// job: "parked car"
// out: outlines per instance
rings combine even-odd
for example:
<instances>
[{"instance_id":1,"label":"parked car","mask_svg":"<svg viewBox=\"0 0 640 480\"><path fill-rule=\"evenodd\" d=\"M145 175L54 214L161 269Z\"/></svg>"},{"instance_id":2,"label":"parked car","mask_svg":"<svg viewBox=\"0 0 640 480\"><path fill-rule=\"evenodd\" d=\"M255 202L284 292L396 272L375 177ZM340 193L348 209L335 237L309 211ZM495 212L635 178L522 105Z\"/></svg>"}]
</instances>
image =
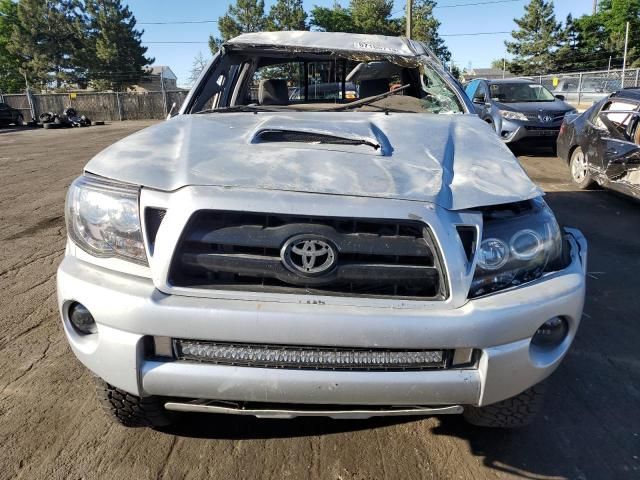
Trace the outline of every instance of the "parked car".
<instances>
[{"instance_id":1,"label":"parked car","mask_svg":"<svg viewBox=\"0 0 640 480\"><path fill-rule=\"evenodd\" d=\"M640 88L621 90L610 95L581 114L567 117L561 128L557 143L558 147L558 156L568 163L574 184L583 190L597 184L640 199Z\"/></svg>"},{"instance_id":2,"label":"parked car","mask_svg":"<svg viewBox=\"0 0 640 480\"><path fill-rule=\"evenodd\" d=\"M317 415L338 418L462 413L474 425L518 428L531 421L541 404L544 379L554 371L568 351L580 323L585 290L586 242L580 231L560 228L539 190L498 137L488 134L467 98L424 43L397 37L315 32L245 33L227 42L189 94L178 115L117 142L93 158L70 187L65 210L69 239L57 276L58 300L64 330L75 356L97 376L99 395L111 417L126 426L153 426L173 422L175 412L207 412L282 418ZM337 64L342 83L354 69L366 73L357 82L360 99L289 103L289 86L304 88L313 78L300 72L323 71ZM279 63L283 78L264 77ZM259 93L256 103L250 98L251 88Z\"/></svg>"},{"instance_id":3,"label":"parked car","mask_svg":"<svg viewBox=\"0 0 640 480\"><path fill-rule=\"evenodd\" d=\"M5 103L0 103L0 126L8 125L12 124L20 126L25 125L26 123L22 114L20 110L11 107Z\"/></svg>"},{"instance_id":4,"label":"parked car","mask_svg":"<svg viewBox=\"0 0 640 480\"><path fill-rule=\"evenodd\" d=\"M495 130L505 143L513 143L526 139L532 139L539 142L543 142L555 149L555 141L558 135L561 124L566 114L577 112L574 108L561 99L556 97L543 86L526 79L505 79L489 80L477 79L472 81L466 86L465 91L473 103L480 118L492 125Z\"/></svg>"},{"instance_id":5,"label":"parked car","mask_svg":"<svg viewBox=\"0 0 640 480\"><path fill-rule=\"evenodd\" d=\"M576 76L574 77L562 77L558 79L557 85L553 88L552 93L557 96L563 96L565 101L569 101L575 103L588 104L599 101L608 96L612 92L620 88L620 79L611 79L599 77L583 77L581 82L580 77Z\"/></svg>"}]
</instances>

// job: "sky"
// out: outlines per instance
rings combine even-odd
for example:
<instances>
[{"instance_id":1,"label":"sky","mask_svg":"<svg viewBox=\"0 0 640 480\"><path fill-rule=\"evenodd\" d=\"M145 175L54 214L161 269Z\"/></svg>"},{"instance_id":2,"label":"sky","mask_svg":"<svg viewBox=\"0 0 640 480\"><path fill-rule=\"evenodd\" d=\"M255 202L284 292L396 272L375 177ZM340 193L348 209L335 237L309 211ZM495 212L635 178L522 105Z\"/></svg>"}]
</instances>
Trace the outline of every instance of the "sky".
<instances>
[{"instance_id":1,"label":"sky","mask_svg":"<svg viewBox=\"0 0 640 480\"><path fill-rule=\"evenodd\" d=\"M226 12L231 0L129 0L128 4L136 18L140 29L144 29L143 42L149 48L148 55L155 58L155 65L168 65L176 75L180 86L189 86L188 78L194 59L200 52L209 59L210 54L207 44L210 33L217 34L216 20ZM504 41L511 38L509 33L501 33L485 35L461 36L450 34L489 32L509 32L516 27L512 19L521 17L528 0L438 0L435 15L441 23L440 32L452 54L454 63L461 68L490 66L491 61L506 56ZM556 18L564 20L569 13L576 17L589 13L592 7L592 0L554 0ZM335 0L304 0L305 8L309 12L315 5L331 7ZM406 0L395 0L394 16L401 16L406 8ZM150 24L154 22L201 21L209 20L213 23L181 24ZM274 0L265 0L267 13ZM469 4L496 1L492 4L474 5ZM347 6L349 0L340 0L341 5ZM164 43L160 42L202 42L198 43ZM446 7L461 4L468 5L458 7Z\"/></svg>"}]
</instances>

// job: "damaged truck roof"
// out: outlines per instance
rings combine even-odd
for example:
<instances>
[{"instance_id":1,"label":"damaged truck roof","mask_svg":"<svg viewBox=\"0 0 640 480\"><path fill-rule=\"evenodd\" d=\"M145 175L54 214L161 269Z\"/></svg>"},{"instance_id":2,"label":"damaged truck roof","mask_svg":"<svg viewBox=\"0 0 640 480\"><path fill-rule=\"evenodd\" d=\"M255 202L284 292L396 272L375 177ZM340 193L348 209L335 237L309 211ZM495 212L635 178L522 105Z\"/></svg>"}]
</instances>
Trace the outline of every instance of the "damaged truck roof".
<instances>
[{"instance_id":1,"label":"damaged truck roof","mask_svg":"<svg viewBox=\"0 0 640 480\"><path fill-rule=\"evenodd\" d=\"M411 57L430 54L421 43L399 37L331 32L287 31L289 32L268 32L246 33L232 39L225 43L226 47L257 48L275 48L286 50L346 52L369 54L391 55L406 57Z\"/></svg>"}]
</instances>

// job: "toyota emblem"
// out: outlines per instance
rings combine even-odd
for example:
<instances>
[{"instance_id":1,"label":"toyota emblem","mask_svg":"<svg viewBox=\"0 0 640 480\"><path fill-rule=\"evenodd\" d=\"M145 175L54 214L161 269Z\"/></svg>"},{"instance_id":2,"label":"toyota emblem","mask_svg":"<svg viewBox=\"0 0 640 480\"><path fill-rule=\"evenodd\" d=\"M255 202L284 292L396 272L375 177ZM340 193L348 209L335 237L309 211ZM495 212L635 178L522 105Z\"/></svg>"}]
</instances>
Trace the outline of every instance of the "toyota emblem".
<instances>
[{"instance_id":1,"label":"toyota emblem","mask_svg":"<svg viewBox=\"0 0 640 480\"><path fill-rule=\"evenodd\" d=\"M289 239L284 245L281 251L281 259L286 268L297 274L305 276L315 276L320 275L329 271L335 266L337 259L337 254L335 246L327 239L319 236L311 235L299 235Z\"/></svg>"},{"instance_id":2,"label":"toyota emblem","mask_svg":"<svg viewBox=\"0 0 640 480\"><path fill-rule=\"evenodd\" d=\"M547 123L551 123L553 119L553 117L547 114L548 115L540 115L539 118L542 122Z\"/></svg>"}]
</instances>

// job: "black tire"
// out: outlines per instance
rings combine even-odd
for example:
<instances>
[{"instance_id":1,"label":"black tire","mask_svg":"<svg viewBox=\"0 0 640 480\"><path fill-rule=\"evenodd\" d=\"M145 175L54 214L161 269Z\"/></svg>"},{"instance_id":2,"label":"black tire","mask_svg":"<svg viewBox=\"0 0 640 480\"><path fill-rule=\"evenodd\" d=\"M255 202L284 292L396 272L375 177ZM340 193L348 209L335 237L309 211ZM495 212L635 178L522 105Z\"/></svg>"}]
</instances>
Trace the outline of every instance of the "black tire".
<instances>
[{"instance_id":1,"label":"black tire","mask_svg":"<svg viewBox=\"0 0 640 480\"><path fill-rule=\"evenodd\" d=\"M569 161L569 168L572 181L579 189L589 189L595 184L588 170L588 163L581 148L578 145L572 152Z\"/></svg>"},{"instance_id":2,"label":"black tire","mask_svg":"<svg viewBox=\"0 0 640 480\"><path fill-rule=\"evenodd\" d=\"M166 411L160 398L152 396L148 397L139 397L126 392L105 382L101 379L95 378L97 397L107 415L114 421L126 427L158 427L167 426L172 423L170 412Z\"/></svg>"},{"instance_id":3,"label":"black tire","mask_svg":"<svg viewBox=\"0 0 640 480\"><path fill-rule=\"evenodd\" d=\"M93 121L91 124L94 126L100 126L105 125L105 122L103 121Z\"/></svg>"},{"instance_id":4,"label":"black tire","mask_svg":"<svg viewBox=\"0 0 640 480\"><path fill-rule=\"evenodd\" d=\"M466 421L473 425L482 427L505 428L521 428L530 424L541 409L544 401L544 393L545 389L544 384L537 384L514 397L483 407L465 406L463 415Z\"/></svg>"},{"instance_id":5,"label":"black tire","mask_svg":"<svg viewBox=\"0 0 640 480\"><path fill-rule=\"evenodd\" d=\"M62 127L62 125L58 123L44 123L43 126L44 129L58 129Z\"/></svg>"},{"instance_id":6,"label":"black tire","mask_svg":"<svg viewBox=\"0 0 640 480\"><path fill-rule=\"evenodd\" d=\"M15 124L17 126L25 126L26 124L24 120L24 118L22 114L19 114L16 119Z\"/></svg>"},{"instance_id":7,"label":"black tire","mask_svg":"<svg viewBox=\"0 0 640 480\"><path fill-rule=\"evenodd\" d=\"M54 116L55 115L50 112L44 112L39 115L39 119L43 124L48 123L53 121Z\"/></svg>"}]
</instances>

